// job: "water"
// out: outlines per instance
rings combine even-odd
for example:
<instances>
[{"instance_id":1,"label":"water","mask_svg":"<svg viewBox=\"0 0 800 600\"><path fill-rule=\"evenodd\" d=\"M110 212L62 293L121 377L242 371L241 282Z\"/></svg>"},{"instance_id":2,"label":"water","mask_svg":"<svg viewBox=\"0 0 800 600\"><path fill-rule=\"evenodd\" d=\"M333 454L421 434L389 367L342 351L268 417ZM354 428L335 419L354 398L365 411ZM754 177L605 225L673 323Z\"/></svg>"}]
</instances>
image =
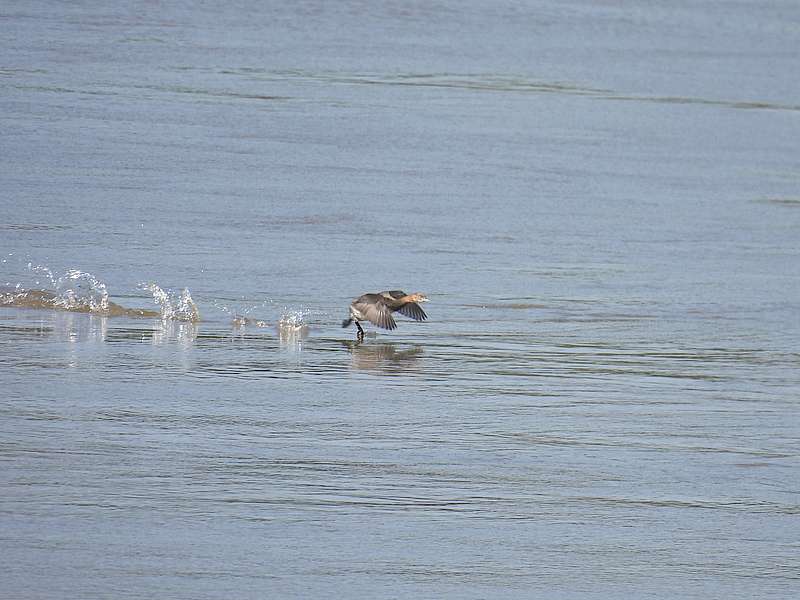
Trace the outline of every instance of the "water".
<instances>
[{"instance_id":1,"label":"water","mask_svg":"<svg viewBox=\"0 0 800 600\"><path fill-rule=\"evenodd\" d=\"M790 2L616 5L605 3L257 3L244 1L217 6L9 2L0 7L0 511L0 597L11 598L423 597L428 598L795 598L798 592L800 286L799 8ZM369 331L362 345L340 325L350 300L364 292L399 288L429 295L424 324L399 317L397 331Z\"/></svg>"}]
</instances>

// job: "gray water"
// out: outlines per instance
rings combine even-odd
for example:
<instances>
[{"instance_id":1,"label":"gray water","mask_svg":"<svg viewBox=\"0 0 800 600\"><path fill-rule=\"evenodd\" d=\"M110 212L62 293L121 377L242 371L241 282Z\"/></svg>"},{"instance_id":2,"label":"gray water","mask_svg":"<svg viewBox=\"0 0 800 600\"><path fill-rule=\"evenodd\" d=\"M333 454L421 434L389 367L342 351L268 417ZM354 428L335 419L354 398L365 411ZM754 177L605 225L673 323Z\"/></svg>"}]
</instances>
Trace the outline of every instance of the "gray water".
<instances>
[{"instance_id":1,"label":"gray water","mask_svg":"<svg viewBox=\"0 0 800 600\"><path fill-rule=\"evenodd\" d=\"M127 9L108 3L4 2L0 11L0 597L10 599L167 598L795 598L800 592L800 420L800 7L794 2L615 3L559 2L262 3L243 0L229 3L142 3ZM365 292L399 288L428 294L426 323L401 318L395 332L369 330L363 344L340 325L351 299Z\"/></svg>"}]
</instances>

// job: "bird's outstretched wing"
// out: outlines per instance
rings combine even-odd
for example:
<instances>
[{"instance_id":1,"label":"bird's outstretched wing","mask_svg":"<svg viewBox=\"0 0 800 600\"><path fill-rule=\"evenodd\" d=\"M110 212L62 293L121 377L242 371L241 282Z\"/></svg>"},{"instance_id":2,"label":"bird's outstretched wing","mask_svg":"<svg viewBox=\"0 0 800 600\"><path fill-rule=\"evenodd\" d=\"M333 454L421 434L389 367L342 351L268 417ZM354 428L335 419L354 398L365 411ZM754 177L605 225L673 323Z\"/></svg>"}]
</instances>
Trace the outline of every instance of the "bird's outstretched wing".
<instances>
[{"instance_id":1,"label":"bird's outstretched wing","mask_svg":"<svg viewBox=\"0 0 800 600\"><path fill-rule=\"evenodd\" d=\"M385 329L392 330L397 327L390 310L383 301L382 296L377 294L365 294L353 302L353 307L368 320L377 326Z\"/></svg>"},{"instance_id":2,"label":"bird's outstretched wing","mask_svg":"<svg viewBox=\"0 0 800 600\"><path fill-rule=\"evenodd\" d=\"M423 321L427 319L427 316L423 309L416 303L409 303L396 310L404 315L417 321Z\"/></svg>"},{"instance_id":3,"label":"bird's outstretched wing","mask_svg":"<svg viewBox=\"0 0 800 600\"><path fill-rule=\"evenodd\" d=\"M405 316L418 321L423 321L427 319L427 316L423 309L416 303L408 303L397 309L396 310ZM394 299L399 299L407 295L404 291L398 290L392 290L380 292L380 295L393 298Z\"/></svg>"}]
</instances>

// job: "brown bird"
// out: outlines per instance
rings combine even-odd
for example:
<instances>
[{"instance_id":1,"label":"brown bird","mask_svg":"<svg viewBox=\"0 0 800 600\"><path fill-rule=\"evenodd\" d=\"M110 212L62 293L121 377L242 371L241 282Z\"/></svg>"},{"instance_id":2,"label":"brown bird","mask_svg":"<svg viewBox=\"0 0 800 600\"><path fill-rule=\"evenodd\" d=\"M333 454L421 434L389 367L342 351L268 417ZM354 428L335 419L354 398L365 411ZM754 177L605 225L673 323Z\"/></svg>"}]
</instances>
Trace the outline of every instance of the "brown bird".
<instances>
[{"instance_id":1,"label":"brown bird","mask_svg":"<svg viewBox=\"0 0 800 600\"><path fill-rule=\"evenodd\" d=\"M364 332L359 321L367 320L379 327L390 330L396 329L397 325L391 313L398 312L419 322L428 318L418 303L429 301L427 297L420 293L407 294L403 291L396 290L365 294L354 300L350 306L350 317L342 321L342 327L348 327L354 320L358 329L358 338L363 340Z\"/></svg>"}]
</instances>

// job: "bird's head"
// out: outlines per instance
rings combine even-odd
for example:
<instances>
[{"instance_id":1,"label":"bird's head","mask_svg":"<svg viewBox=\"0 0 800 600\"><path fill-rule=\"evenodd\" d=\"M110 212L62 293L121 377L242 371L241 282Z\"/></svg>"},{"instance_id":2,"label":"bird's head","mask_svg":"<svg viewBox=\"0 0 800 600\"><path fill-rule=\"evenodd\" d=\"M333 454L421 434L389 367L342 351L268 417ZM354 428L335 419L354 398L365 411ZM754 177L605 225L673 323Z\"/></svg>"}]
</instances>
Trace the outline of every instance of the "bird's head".
<instances>
[{"instance_id":1,"label":"bird's head","mask_svg":"<svg viewBox=\"0 0 800 600\"><path fill-rule=\"evenodd\" d=\"M421 293L417 292L410 295L409 297L411 301L416 303L427 302L428 300L427 296Z\"/></svg>"}]
</instances>

